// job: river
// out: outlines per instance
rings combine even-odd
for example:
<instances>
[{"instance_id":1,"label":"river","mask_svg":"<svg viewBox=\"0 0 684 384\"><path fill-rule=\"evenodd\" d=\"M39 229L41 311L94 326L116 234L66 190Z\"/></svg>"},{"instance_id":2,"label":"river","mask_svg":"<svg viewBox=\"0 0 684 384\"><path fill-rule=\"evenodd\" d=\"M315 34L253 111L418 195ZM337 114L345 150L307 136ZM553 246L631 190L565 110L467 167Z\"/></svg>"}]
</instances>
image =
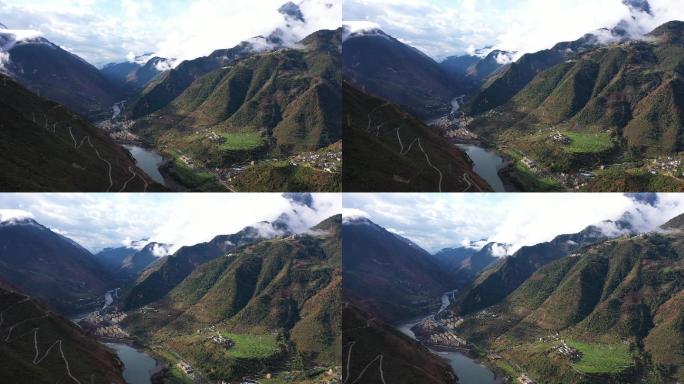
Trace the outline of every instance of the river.
<instances>
[{"instance_id":1,"label":"river","mask_svg":"<svg viewBox=\"0 0 684 384\"><path fill-rule=\"evenodd\" d=\"M151 377L157 366L157 361L148 355L125 344L115 343L103 343L115 351L117 355L124 365L123 377L128 384L151 384Z\"/></svg>"},{"instance_id":2,"label":"river","mask_svg":"<svg viewBox=\"0 0 684 384\"><path fill-rule=\"evenodd\" d=\"M159 168L164 162L164 158L155 151L138 146L126 144L127 145L123 145L131 154L134 158L138 167L141 169L155 181L160 184L167 186L165 181L159 169Z\"/></svg>"},{"instance_id":3,"label":"river","mask_svg":"<svg viewBox=\"0 0 684 384\"><path fill-rule=\"evenodd\" d=\"M152 375L157 367L157 361L147 354L128 345L120 343L110 343L108 342L103 344L114 350L118 357L124 365L123 372L123 378L129 384L150 384ZM104 299L104 305L101 310L107 309L118 295L119 288L116 289L106 292ZM81 314L71 318L71 321L77 324L84 318L87 317L90 313Z\"/></svg>"},{"instance_id":4,"label":"river","mask_svg":"<svg viewBox=\"0 0 684 384\"><path fill-rule=\"evenodd\" d=\"M446 352L430 349L430 351L439 356L448 360L454 372L457 376L460 384L493 384L498 383L496 376L490 369L467 356L458 352ZM396 328L403 333L411 338L416 339L415 333L410 329L423 320L431 315L399 324ZM447 292L442 297L442 306L437 313L441 312L448 306L452 292Z\"/></svg>"},{"instance_id":5,"label":"river","mask_svg":"<svg viewBox=\"0 0 684 384\"><path fill-rule=\"evenodd\" d=\"M502 158L496 154L481 147L470 144L457 144L457 146L466 152L473 162L473 170L484 179L492 188L496 192L506 192L503 182L499 176L498 172L504 162Z\"/></svg>"}]
</instances>

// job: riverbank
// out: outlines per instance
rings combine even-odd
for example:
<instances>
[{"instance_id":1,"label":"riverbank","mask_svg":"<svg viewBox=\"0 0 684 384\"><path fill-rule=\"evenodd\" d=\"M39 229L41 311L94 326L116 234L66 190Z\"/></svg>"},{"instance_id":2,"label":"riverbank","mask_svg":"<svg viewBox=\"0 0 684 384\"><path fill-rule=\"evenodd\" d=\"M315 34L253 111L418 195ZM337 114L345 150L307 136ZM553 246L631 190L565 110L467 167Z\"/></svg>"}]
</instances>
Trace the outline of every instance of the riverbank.
<instances>
[{"instance_id":1,"label":"riverbank","mask_svg":"<svg viewBox=\"0 0 684 384\"><path fill-rule=\"evenodd\" d=\"M452 368L453 372L458 376L460 384L501 384L506 376L499 373L500 371L495 367L491 366L487 360L481 359L481 354L469 344L457 347L449 347L437 346L426 343L423 337L418 337L415 332L416 326L424 321L433 319L448 306L453 290L442 295L441 300L442 304L440 309L434 313L393 325L396 329L413 339L418 341L425 345L432 353L447 360Z\"/></svg>"}]
</instances>

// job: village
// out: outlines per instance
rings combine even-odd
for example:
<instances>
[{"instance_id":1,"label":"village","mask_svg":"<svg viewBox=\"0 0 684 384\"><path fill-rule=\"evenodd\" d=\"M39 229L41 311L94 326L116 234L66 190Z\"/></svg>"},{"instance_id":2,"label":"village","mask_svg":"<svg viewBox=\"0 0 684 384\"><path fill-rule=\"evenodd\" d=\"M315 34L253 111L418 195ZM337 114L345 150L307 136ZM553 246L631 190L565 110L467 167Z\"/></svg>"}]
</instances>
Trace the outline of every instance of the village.
<instances>
[{"instance_id":1,"label":"village","mask_svg":"<svg viewBox=\"0 0 684 384\"><path fill-rule=\"evenodd\" d=\"M104 309L90 313L87 317L83 318L78 324L85 330L100 338L109 339L126 339L131 336L118 325L128 316L125 313L104 308Z\"/></svg>"}]
</instances>

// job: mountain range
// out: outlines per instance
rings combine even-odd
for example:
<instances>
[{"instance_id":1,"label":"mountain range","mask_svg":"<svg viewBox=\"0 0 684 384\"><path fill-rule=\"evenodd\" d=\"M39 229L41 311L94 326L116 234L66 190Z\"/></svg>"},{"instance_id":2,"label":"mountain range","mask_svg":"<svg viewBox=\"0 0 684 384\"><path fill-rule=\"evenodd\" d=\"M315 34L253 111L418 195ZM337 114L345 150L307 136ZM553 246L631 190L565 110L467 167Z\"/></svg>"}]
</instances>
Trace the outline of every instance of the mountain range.
<instances>
[{"instance_id":1,"label":"mountain range","mask_svg":"<svg viewBox=\"0 0 684 384\"><path fill-rule=\"evenodd\" d=\"M133 62L128 61L117 63L109 63L102 67L101 72L108 80L134 94L145 88L151 82L173 67L174 60L155 56L150 58L149 55L137 56Z\"/></svg>"},{"instance_id":2,"label":"mountain range","mask_svg":"<svg viewBox=\"0 0 684 384\"><path fill-rule=\"evenodd\" d=\"M124 247L107 248L94 255L73 241L29 218L14 218L0 222L0 328L4 331L0 349L3 353L4 378L19 382L46 382L64 377L78 382L84 377L123 384L122 369L129 380L129 373L110 349L96 341L135 343L136 348L145 350L159 362L155 380L185 380L189 377L174 368L179 361L193 365L196 376L211 380L233 380L274 375L279 379L307 383L335 380L340 376L342 318L341 215L333 216L307 229L294 230L287 224L297 222L291 215L300 215L299 207L311 207L313 199L306 195L286 195L298 207L273 221L256 223L234 234L217 236L209 242L183 247L168 256L170 246L143 239ZM70 321L61 316L79 316Z\"/></svg>"},{"instance_id":3,"label":"mountain range","mask_svg":"<svg viewBox=\"0 0 684 384\"><path fill-rule=\"evenodd\" d=\"M112 274L102 266L90 252L73 241L53 231L30 218L9 220L0 223L0 281L12 288L41 300L54 309L68 314L72 314L85 311L108 290L115 288Z\"/></svg>"},{"instance_id":4,"label":"mountain range","mask_svg":"<svg viewBox=\"0 0 684 384\"><path fill-rule=\"evenodd\" d=\"M574 250L568 255L541 266L507 295L480 307L481 311L463 315L462 323L453 330L460 335L518 364L533 377L553 378L557 382L578 383L590 380L633 382L642 378L656 382L675 382L683 378L681 353L664 352L680 349L684 342L684 333L681 328L682 312L674 308L681 303L683 290L681 273L682 255L682 217L679 216L652 233L630 234L615 238L605 239ZM465 313L459 302L451 309L458 313Z\"/></svg>"},{"instance_id":5,"label":"mountain range","mask_svg":"<svg viewBox=\"0 0 684 384\"><path fill-rule=\"evenodd\" d=\"M469 248L448 248L431 255L414 244L363 218L347 217L343 226L343 292L345 299L345 354L349 360L347 377L356 378L363 368L374 383L400 359L404 370L395 382L412 382L405 377L431 377L440 382L449 382L440 369L438 355L426 356L423 347L390 325L431 311L435 314L412 328L412 332L426 333L433 343L444 342L444 335L449 334L466 341L458 346L429 344L439 350L468 350L477 355L500 377L528 377L535 381L561 383L612 382L676 382L682 378L682 354L665 352L684 346L684 332L681 328L682 312L674 308L681 304L683 288L681 274L684 215L675 217L656 229L646 232L635 228L638 211L614 221L603 221L573 234L560 235L548 242L523 247L512 254L495 248L501 244L489 243L480 250ZM455 266L466 265L478 253L500 256L476 272L459 280L444 275ZM454 292L442 301L442 309L436 312L439 295L455 288ZM410 287L420 288L420 295Z\"/></svg>"},{"instance_id":6,"label":"mountain range","mask_svg":"<svg viewBox=\"0 0 684 384\"><path fill-rule=\"evenodd\" d=\"M23 36L17 32L0 27L0 50L6 54L7 58L2 67L2 72L21 84L32 92L64 105L70 109L92 120L97 120L109 117L111 109L114 103L123 99L122 90L102 75L98 69L81 58L67 51L55 44L40 36Z\"/></svg>"},{"instance_id":7,"label":"mountain range","mask_svg":"<svg viewBox=\"0 0 684 384\"><path fill-rule=\"evenodd\" d=\"M159 347L180 351L188 362L206 372L211 379L239 378L250 372L261 372L265 369L280 371L298 370L303 367L339 365L341 344L341 253L340 230L341 216L330 217L305 233L244 241L244 235L230 237L239 245L225 250L212 259L201 262L186 276L139 310L130 310L124 326L148 346ZM259 350L240 352L234 348L228 350L205 340L215 334L221 334L240 342L260 344Z\"/></svg>"}]
</instances>

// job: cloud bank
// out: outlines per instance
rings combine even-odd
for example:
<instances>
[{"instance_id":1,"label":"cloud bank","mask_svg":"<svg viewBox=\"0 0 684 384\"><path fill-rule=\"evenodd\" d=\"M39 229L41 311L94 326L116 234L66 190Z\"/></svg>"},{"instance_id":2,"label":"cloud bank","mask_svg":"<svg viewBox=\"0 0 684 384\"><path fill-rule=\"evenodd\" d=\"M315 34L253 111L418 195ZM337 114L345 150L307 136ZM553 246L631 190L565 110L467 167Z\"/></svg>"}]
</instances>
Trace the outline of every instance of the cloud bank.
<instances>
[{"instance_id":1,"label":"cloud bank","mask_svg":"<svg viewBox=\"0 0 684 384\"><path fill-rule=\"evenodd\" d=\"M314 194L311 207L298 205L278 194L178 194L0 194L0 218L29 215L40 223L73 240L95 253L103 248L127 245L141 248L150 242L172 244L171 252L185 245L192 245L210 240L217 235L234 233L245 227L261 221L273 221L286 212L290 217L288 224L297 232L302 232L331 216L341 212L341 198L335 194Z\"/></svg>"},{"instance_id":2,"label":"cloud bank","mask_svg":"<svg viewBox=\"0 0 684 384\"><path fill-rule=\"evenodd\" d=\"M627 30L633 34L643 34L668 21L675 20L684 20L684 2L677 0L649 0L651 14L631 8L620 0L403 0L345 0L343 20L372 22L378 24L386 32L418 48L434 58L441 59L454 54L465 54L487 46L507 51L516 51L518 57L523 54L550 48L558 42L575 40L587 33L603 28L611 28L628 19Z\"/></svg>"},{"instance_id":3,"label":"cloud bank","mask_svg":"<svg viewBox=\"0 0 684 384\"><path fill-rule=\"evenodd\" d=\"M684 194L658 194L658 204L652 205L645 201L618 194L548 194L488 194L476 195L454 194L348 194L343 197L344 214L351 213L357 216L369 217L374 222L412 240L430 252L434 252L447 247L456 247L470 244L478 248L489 242L510 244L509 254L523 246L548 241L560 234L575 233L590 225L602 224L604 231L623 232L613 224L600 223L605 220L616 220L621 218L625 212L629 212L632 225L641 232L653 230L675 216L684 212Z\"/></svg>"},{"instance_id":4,"label":"cloud bank","mask_svg":"<svg viewBox=\"0 0 684 384\"><path fill-rule=\"evenodd\" d=\"M317 30L339 28L342 14L341 0L295 0L304 18L304 22L291 17L286 19L278 10L286 0L104 0L68 0L60 2L49 0L0 0L0 22L10 28L39 31L50 41L98 66L111 62L118 62L149 52L161 57L185 60L207 55L217 49L229 48L255 36L267 35L279 28L286 31L283 37L287 40L298 40Z\"/></svg>"}]
</instances>

